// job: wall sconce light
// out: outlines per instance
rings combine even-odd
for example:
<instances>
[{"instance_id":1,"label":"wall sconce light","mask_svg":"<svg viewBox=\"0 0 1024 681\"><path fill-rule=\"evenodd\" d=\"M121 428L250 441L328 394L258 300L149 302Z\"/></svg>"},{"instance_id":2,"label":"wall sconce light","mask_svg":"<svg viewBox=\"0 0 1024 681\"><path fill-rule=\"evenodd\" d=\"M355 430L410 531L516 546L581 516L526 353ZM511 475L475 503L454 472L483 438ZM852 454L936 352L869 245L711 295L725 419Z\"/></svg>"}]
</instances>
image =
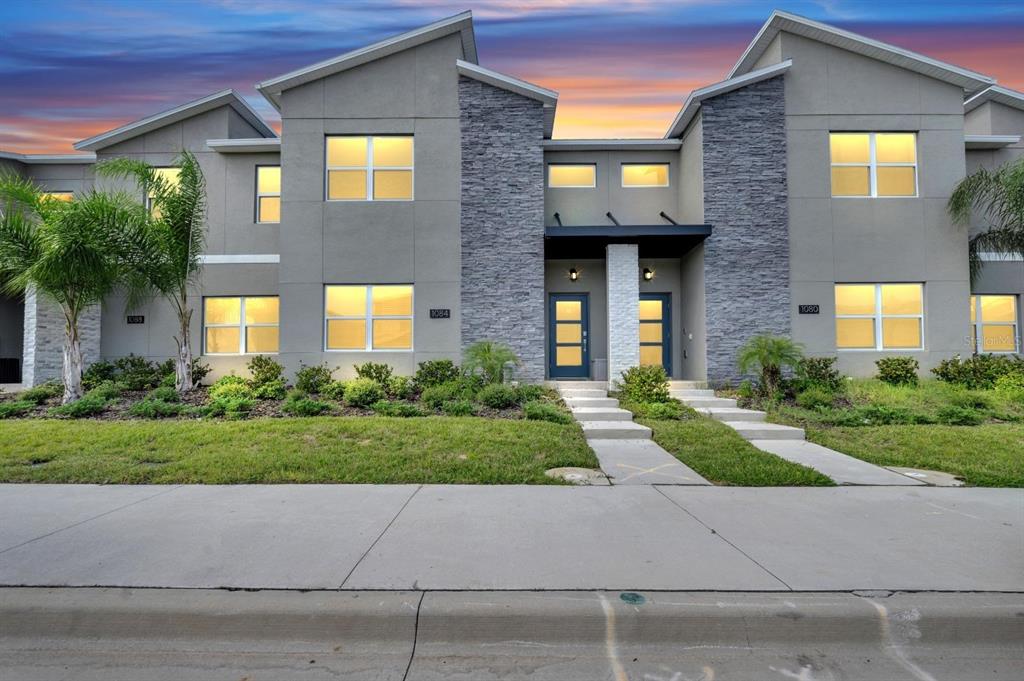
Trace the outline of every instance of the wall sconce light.
<instances>
[{"instance_id":1,"label":"wall sconce light","mask_svg":"<svg viewBox=\"0 0 1024 681\"><path fill-rule=\"evenodd\" d=\"M574 282L578 281L580 274L579 270L574 267L568 270L568 277L570 281Z\"/></svg>"},{"instance_id":2,"label":"wall sconce light","mask_svg":"<svg viewBox=\"0 0 1024 681\"><path fill-rule=\"evenodd\" d=\"M642 277L644 281L652 281L655 275L653 270L645 267L642 271Z\"/></svg>"}]
</instances>

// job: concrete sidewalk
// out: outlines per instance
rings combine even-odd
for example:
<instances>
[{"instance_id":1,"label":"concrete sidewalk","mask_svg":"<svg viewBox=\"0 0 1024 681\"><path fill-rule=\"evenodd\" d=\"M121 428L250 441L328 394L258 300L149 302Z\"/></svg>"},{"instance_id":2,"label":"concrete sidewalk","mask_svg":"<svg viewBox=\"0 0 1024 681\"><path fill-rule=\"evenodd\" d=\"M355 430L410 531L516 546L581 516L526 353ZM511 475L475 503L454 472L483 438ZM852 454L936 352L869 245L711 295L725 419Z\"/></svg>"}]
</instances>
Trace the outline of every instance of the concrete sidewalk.
<instances>
[{"instance_id":1,"label":"concrete sidewalk","mask_svg":"<svg viewBox=\"0 0 1024 681\"><path fill-rule=\"evenodd\" d=\"M383 590L511 590L834 591L872 590L1024 592L1024 490L906 487L784 488L469 486L362 486L358 485L182 486L0 485L0 585Z\"/></svg>"}]
</instances>

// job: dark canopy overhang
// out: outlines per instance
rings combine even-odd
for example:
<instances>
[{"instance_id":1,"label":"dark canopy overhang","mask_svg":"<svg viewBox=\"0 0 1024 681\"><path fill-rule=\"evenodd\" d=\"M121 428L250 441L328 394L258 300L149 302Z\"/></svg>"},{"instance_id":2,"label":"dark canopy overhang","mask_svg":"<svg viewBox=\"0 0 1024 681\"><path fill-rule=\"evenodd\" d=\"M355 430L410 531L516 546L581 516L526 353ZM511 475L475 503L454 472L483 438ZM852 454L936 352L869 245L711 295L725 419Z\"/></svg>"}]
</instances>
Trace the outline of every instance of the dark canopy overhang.
<instances>
[{"instance_id":1,"label":"dark canopy overhang","mask_svg":"<svg viewBox=\"0 0 1024 681\"><path fill-rule=\"evenodd\" d=\"M680 257L711 234L712 226L708 224L687 225L673 224L647 225L545 226L545 257L549 259L604 257L607 244L624 243L638 243L641 257Z\"/></svg>"}]
</instances>

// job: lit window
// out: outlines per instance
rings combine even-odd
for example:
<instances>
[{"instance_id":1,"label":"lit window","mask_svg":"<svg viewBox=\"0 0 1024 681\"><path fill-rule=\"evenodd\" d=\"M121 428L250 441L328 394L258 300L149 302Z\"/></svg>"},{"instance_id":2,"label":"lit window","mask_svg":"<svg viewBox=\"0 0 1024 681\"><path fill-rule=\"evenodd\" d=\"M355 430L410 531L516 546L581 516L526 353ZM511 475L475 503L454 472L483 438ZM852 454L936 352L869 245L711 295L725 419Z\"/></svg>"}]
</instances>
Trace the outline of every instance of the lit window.
<instances>
[{"instance_id":1,"label":"lit window","mask_svg":"<svg viewBox=\"0 0 1024 681\"><path fill-rule=\"evenodd\" d=\"M970 306L973 342L976 353L1014 353L1018 351L1017 300L1015 295L977 295L971 297L971 308Z\"/></svg>"},{"instance_id":2,"label":"lit window","mask_svg":"<svg viewBox=\"0 0 1024 681\"><path fill-rule=\"evenodd\" d=\"M830 144L832 197L912 197L917 195L916 133L830 133Z\"/></svg>"},{"instance_id":3,"label":"lit window","mask_svg":"<svg viewBox=\"0 0 1024 681\"><path fill-rule=\"evenodd\" d=\"M409 285L331 285L326 287L325 298L326 349L335 351L400 350L411 350L413 342L413 287Z\"/></svg>"},{"instance_id":4,"label":"lit window","mask_svg":"<svg viewBox=\"0 0 1024 681\"><path fill-rule=\"evenodd\" d=\"M622 164L622 187L669 187L669 164L635 164Z\"/></svg>"},{"instance_id":5,"label":"lit window","mask_svg":"<svg viewBox=\"0 0 1024 681\"><path fill-rule=\"evenodd\" d=\"M277 353L279 348L279 299L275 296L261 297L204 297L204 342L205 354L246 354Z\"/></svg>"},{"instance_id":6,"label":"lit window","mask_svg":"<svg viewBox=\"0 0 1024 681\"><path fill-rule=\"evenodd\" d=\"M44 198L67 202L71 202L73 199L73 192L67 191L54 191L52 192L43 192L42 195Z\"/></svg>"},{"instance_id":7,"label":"lit window","mask_svg":"<svg viewBox=\"0 0 1024 681\"><path fill-rule=\"evenodd\" d=\"M154 172L157 177L169 183L172 187L176 187L179 181L180 169L175 167L166 167L162 168L154 168ZM159 218L161 214L159 207L153 205L154 196L146 196L146 204L147 208L155 218Z\"/></svg>"},{"instance_id":8,"label":"lit window","mask_svg":"<svg viewBox=\"0 0 1024 681\"><path fill-rule=\"evenodd\" d=\"M281 171L280 166L256 166L256 223L279 223L281 208Z\"/></svg>"},{"instance_id":9,"label":"lit window","mask_svg":"<svg viewBox=\"0 0 1024 681\"><path fill-rule=\"evenodd\" d=\"M592 164L580 164L576 165L564 164L549 164L548 169L548 186L559 188L596 188L596 166Z\"/></svg>"},{"instance_id":10,"label":"lit window","mask_svg":"<svg viewBox=\"0 0 1024 681\"><path fill-rule=\"evenodd\" d=\"M836 321L836 341L838 349L851 350L914 350L923 348L923 288L920 283L906 284L836 284L835 289Z\"/></svg>"},{"instance_id":11,"label":"lit window","mask_svg":"<svg viewBox=\"0 0 1024 681\"><path fill-rule=\"evenodd\" d=\"M327 140L327 200L411 200L413 196L413 136L378 136L374 137L330 136Z\"/></svg>"}]
</instances>

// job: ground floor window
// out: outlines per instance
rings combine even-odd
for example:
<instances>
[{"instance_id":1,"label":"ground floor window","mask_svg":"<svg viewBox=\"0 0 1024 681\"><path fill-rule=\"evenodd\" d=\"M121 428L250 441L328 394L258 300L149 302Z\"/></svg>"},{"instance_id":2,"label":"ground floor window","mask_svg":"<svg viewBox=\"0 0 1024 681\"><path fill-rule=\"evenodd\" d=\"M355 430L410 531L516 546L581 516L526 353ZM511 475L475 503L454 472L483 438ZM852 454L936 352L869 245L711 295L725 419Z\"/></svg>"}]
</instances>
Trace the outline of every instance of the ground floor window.
<instances>
[{"instance_id":1,"label":"ground floor window","mask_svg":"<svg viewBox=\"0 0 1024 681\"><path fill-rule=\"evenodd\" d=\"M279 299L275 296L255 297L204 297L203 317L205 354L244 354L277 353L279 349Z\"/></svg>"},{"instance_id":2,"label":"ground floor window","mask_svg":"<svg viewBox=\"0 0 1024 681\"><path fill-rule=\"evenodd\" d=\"M330 351L411 350L413 346L413 285L330 285L325 287L325 348Z\"/></svg>"},{"instance_id":3,"label":"ground floor window","mask_svg":"<svg viewBox=\"0 0 1024 681\"><path fill-rule=\"evenodd\" d=\"M836 341L838 350L914 350L923 348L923 285L918 283L901 283L897 284L835 284L836 323Z\"/></svg>"},{"instance_id":4,"label":"ground floor window","mask_svg":"<svg viewBox=\"0 0 1024 681\"><path fill-rule=\"evenodd\" d=\"M976 353L1013 353L1018 351L1017 302L1015 295L973 295L971 299L970 308L973 344Z\"/></svg>"}]
</instances>

